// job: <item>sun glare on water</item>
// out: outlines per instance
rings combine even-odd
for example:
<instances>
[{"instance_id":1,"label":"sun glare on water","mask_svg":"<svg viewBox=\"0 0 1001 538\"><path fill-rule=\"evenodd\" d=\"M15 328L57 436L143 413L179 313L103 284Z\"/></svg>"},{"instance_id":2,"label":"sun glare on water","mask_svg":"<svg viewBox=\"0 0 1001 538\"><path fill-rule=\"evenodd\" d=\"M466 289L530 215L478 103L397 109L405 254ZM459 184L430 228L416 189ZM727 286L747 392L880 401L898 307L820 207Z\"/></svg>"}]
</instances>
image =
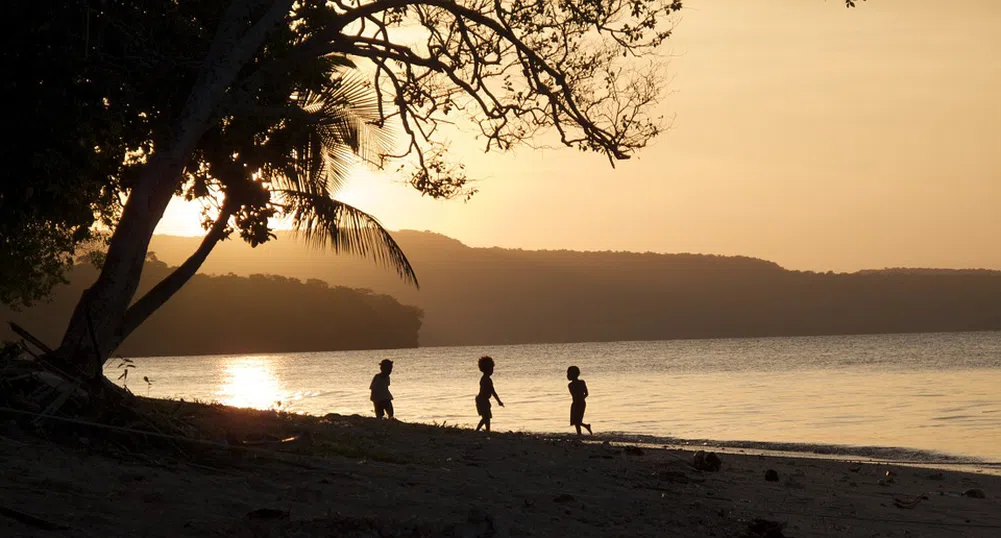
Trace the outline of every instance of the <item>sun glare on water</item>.
<instances>
[{"instance_id":1,"label":"sun glare on water","mask_svg":"<svg viewBox=\"0 0 1001 538\"><path fill-rule=\"evenodd\" d=\"M223 382L218 391L217 398L220 403L237 407L243 407L261 409L271 409L280 406L286 394L277 378L273 372L269 361L260 357L248 357L234 360L225 366Z\"/></svg>"}]
</instances>

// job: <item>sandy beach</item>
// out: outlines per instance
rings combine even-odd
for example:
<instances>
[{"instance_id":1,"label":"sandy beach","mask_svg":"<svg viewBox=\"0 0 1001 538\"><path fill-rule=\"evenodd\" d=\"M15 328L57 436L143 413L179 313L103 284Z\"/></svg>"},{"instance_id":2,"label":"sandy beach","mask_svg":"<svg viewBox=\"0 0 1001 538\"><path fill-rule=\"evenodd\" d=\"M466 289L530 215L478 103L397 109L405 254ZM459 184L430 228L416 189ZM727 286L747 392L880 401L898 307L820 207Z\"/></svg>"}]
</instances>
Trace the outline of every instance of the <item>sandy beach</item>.
<instances>
[{"instance_id":1,"label":"sandy beach","mask_svg":"<svg viewBox=\"0 0 1001 538\"><path fill-rule=\"evenodd\" d=\"M1001 476L894 465L724 453L718 473L693 469L691 451L604 444L599 437L575 439L513 433L477 433L467 429L332 415L318 417L151 400L147 404L189 426L200 442L147 443L78 425L48 426L50 432L63 432L58 443L29 434L7 416L0 428L0 455L2 459L0 535L9 536L459 536L467 537L506 536L818 536L934 536L995 537L1001 535ZM767 470L776 471L775 481L765 480Z\"/></svg>"}]
</instances>

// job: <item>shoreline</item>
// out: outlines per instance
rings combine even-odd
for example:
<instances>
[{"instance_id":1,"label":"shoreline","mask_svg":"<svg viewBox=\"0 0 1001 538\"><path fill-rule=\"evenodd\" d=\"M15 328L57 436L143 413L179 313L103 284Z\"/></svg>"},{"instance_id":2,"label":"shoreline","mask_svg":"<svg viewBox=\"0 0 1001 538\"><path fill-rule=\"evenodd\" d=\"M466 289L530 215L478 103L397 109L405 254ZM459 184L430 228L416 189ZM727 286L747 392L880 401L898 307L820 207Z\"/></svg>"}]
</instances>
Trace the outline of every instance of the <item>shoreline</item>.
<instances>
[{"instance_id":1,"label":"shoreline","mask_svg":"<svg viewBox=\"0 0 1001 538\"><path fill-rule=\"evenodd\" d=\"M335 415L320 417L143 398L140 404L193 427L200 444L142 447L80 428L56 444L26 433L5 417L0 432L0 453L6 466L0 481L4 507L65 528L52 536L539 536L767 536L757 519L774 522L774 536L997 536L1001 531L1001 476L894 464L717 451L723 462L719 472L697 471L690 465L693 451L523 433L477 433L467 429ZM0 516L0 527L6 536L48 536L33 525ZM777 471L776 481L765 480L765 470ZM963 495L978 489L986 499Z\"/></svg>"},{"instance_id":2,"label":"shoreline","mask_svg":"<svg viewBox=\"0 0 1001 538\"><path fill-rule=\"evenodd\" d=\"M954 454L903 447L842 445L827 443L808 443L736 440L688 439L653 436L621 432L609 432L596 435L600 439L606 439L617 444L632 444L645 447L687 451L710 450L721 453L812 459L850 463L871 463L904 465L934 469L945 469L1001 476L1001 461L990 461L980 457ZM561 437L561 434L551 434L556 437ZM566 434L567 438L572 438L572 434ZM545 433L539 433L545 436L552 435Z\"/></svg>"}]
</instances>

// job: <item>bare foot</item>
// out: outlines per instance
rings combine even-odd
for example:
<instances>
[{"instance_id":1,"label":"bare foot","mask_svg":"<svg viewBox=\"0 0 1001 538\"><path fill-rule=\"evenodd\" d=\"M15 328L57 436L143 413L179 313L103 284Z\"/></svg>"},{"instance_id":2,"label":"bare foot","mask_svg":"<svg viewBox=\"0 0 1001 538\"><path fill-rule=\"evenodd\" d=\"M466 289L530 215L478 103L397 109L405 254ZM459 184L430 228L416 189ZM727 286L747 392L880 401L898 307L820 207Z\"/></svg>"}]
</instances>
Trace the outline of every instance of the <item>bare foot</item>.
<instances>
[{"instance_id":1,"label":"bare foot","mask_svg":"<svg viewBox=\"0 0 1001 538\"><path fill-rule=\"evenodd\" d=\"M589 434L593 434L590 424L582 424Z\"/></svg>"}]
</instances>

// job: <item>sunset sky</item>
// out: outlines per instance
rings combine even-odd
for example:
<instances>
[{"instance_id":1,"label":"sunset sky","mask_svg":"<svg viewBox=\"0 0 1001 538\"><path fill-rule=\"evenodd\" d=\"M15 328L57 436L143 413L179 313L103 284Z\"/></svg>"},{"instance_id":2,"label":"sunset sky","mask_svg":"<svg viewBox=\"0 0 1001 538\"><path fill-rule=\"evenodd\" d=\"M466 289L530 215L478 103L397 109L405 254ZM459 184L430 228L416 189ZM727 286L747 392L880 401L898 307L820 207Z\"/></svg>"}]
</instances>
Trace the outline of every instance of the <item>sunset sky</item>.
<instances>
[{"instance_id":1,"label":"sunset sky","mask_svg":"<svg viewBox=\"0 0 1001 538\"><path fill-rule=\"evenodd\" d=\"M1001 268L1001 0L872 0L848 10L840 0L688 0L669 44L671 81L660 108L674 126L632 160L612 169L602 157L569 150L520 150L512 154L484 156L477 141L455 137L452 151L480 181L478 194L469 201L433 201L379 173L362 172L338 197L377 216L387 228L429 230L457 238L468 245L536 249L617 250L745 255L771 260L791 269L847 271L897 266ZM184 235L199 234L197 209L174 203L157 232Z\"/></svg>"}]
</instances>

